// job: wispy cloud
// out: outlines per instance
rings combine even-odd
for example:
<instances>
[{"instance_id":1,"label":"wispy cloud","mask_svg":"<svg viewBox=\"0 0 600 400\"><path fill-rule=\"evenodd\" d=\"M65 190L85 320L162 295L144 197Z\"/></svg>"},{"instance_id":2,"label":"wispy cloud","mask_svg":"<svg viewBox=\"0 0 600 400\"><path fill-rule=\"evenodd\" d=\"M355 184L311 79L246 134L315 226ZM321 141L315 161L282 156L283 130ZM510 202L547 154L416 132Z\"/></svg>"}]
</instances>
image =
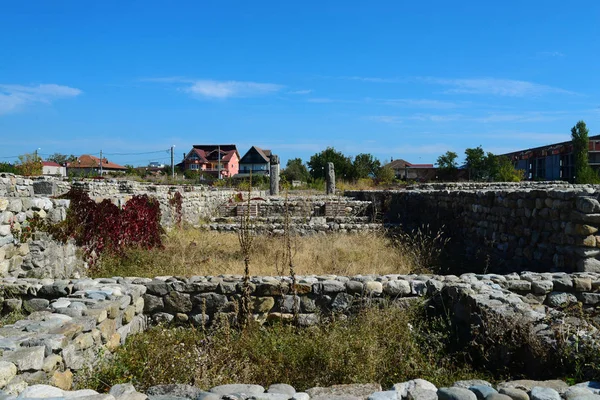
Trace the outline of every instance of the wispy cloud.
<instances>
[{"instance_id":1,"label":"wispy cloud","mask_svg":"<svg viewBox=\"0 0 600 400\"><path fill-rule=\"evenodd\" d=\"M307 95L313 92L313 90L309 89L305 90L301 90L289 91L288 94L301 95Z\"/></svg>"},{"instance_id":2,"label":"wispy cloud","mask_svg":"<svg viewBox=\"0 0 600 400\"><path fill-rule=\"evenodd\" d=\"M549 58L550 57L564 57L565 55L564 53L557 51L542 51L535 54L539 57Z\"/></svg>"},{"instance_id":3,"label":"wispy cloud","mask_svg":"<svg viewBox=\"0 0 600 400\"><path fill-rule=\"evenodd\" d=\"M341 101L329 98L310 98L306 100L308 101L306 102L317 103L330 103L339 102Z\"/></svg>"},{"instance_id":4,"label":"wispy cloud","mask_svg":"<svg viewBox=\"0 0 600 400\"><path fill-rule=\"evenodd\" d=\"M576 94L567 90L546 85L526 81L506 79L486 78L452 79L429 77L422 77L417 80L427 83L451 87L445 93L466 94L472 94L493 95L515 97L535 97L550 94Z\"/></svg>"},{"instance_id":5,"label":"wispy cloud","mask_svg":"<svg viewBox=\"0 0 600 400\"><path fill-rule=\"evenodd\" d=\"M18 111L30 104L37 103L44 103L49 104L56 100L64 98L76 97L82 93L80 89L54 84L25 85L5 84L0 84L0 115Z\"/></svg>"},{"instance_id":6,"label":"wispy cloud","mask_svg":"<svg viewBox=\"0 0 600 400\"><path fill-rule=\"evenodd\" d=\"M472 119L478 122L488 123L505 122L543 122L560 120L565 117L568 113L560 112L525 112L514 114L500 113L489 114L485 116L479 117Z\"/></svg>"},{"instance_id":7,"label":"wispy cloud","mask_svg":"<svg viewBox=\"0 0 600 400\"><path fill-rule=\"evenodd\" d=\"M351 76L343 76L337 78L339 79L357 81L375 83L403 83L409 81L405 78L391 78L373 77Z\"/></svg>"},{"instance_id":8,"label":"wispy cloud","mask_svg":"<svg viewBox=\"0 0 600 400\"><path fill-rule=\"evenodd\" d=\"M191 85L183 90L198 97L224 99L234 97L251 97L264 95L280 91L285 86L271 83L263 83L236 81L226 81L200 80L195 82Z\"/></svg>"},{"instance_id":9,"label":"wispy cloud","mask_svg":"<svg viewBox=\"0 0 600 400\"><path fill-rule=\"evenodd\" d=\"M419 108L442 109L450 109L457 108L465 106L465 105L454 102L444 101L429 99L377 99L376 101L382 104L388 105L405 107L412 108Z\"/></svg>"},{"instance_id":10,"label":"wispy cloud","mask_svg":"<svg viewBox=\"0 0 600 400\"><path fill-rule=\"evenodd\" d=\"M438 123L455 121L460 120L465 118L465 116L461 114L437 114L418 113L405 116L399 116L385 115L369 116L365 118L372 120L378 122L392 124L396 124L408 121L421 121Z\"/></svg>"},{"instance_id":11,"label":"wispy cloud","mask_svg":"<svg viewBox=\"0 0 600 400\"><path fill-rule=\"evenodd\" d=\"M194 79L177 76L172 77L145 78L141 81L150 82L180 84L179 90L198 98L219 99L253 97L271 94L281 91L286 86L272 83L261 83L249 81L222 81L202 79Z\"/></svg>"}]
</instances>

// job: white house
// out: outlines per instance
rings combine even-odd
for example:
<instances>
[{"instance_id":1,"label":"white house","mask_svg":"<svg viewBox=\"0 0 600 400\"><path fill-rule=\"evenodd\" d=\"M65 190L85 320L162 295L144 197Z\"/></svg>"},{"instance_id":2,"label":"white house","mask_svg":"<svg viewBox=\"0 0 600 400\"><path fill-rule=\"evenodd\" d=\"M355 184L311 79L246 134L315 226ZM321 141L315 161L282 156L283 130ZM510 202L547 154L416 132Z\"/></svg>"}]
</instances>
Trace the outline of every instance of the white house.
<instances>
[{"instance_id":1,"label":"white house","mask_svg":"<svg viewBox=\"0 0 600 400\"><path fill-rule=\"evenodd\" d=\"M63 177L67 175L66 171L66 167L62 166L59 164L55 162L49 161L43 161L42 163L43 165L42 174L45 175L59 176L63 176Z\"/></svg>"}]
</instances>

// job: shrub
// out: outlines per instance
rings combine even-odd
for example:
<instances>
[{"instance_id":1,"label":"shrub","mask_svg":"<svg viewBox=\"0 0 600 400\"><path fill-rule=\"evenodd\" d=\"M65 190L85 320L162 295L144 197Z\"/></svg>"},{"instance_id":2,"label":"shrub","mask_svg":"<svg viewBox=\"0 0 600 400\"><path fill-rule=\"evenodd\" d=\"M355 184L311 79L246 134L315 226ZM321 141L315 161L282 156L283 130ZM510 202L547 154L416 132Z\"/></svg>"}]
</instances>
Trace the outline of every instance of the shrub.
<instances>
[{"instance_id":1,"label":"shrub","mask_svg":"<svg viewBox=\"0 0 600 400\"><path fill-rule=\"evenodd\" d=\"M146 195L137 195L128 201L122 209L106 199L99 203L94 202L83 190L71 189L64 197L71 200L65 221L45 228L56 238L66 240L70 238L74 239L77 245L82 247L89 260L92 264L102 252L107 251L122 255L126 248L135 247L149 249L162 246L161 236L163 230L160 224L161 213L158 201Z\"/></svg>"},{"instance_id":2,"label":"shrub","mask_svg":"<svg viewBox=\"0 0 600 400\"><path fill-rule=\"evenodd\" d=\"M100 366L97 370L79 374L76 378L77 386L105 390L117 383L131 382L141 391L155 384L179 383L192 384L205 389L221 384L247 382L268 386L273 383L287 383L301 390L316 386L350 383L366 383L379 382L385 387L414 378L425 378L439 385L447 385L456 380L472 377L470 368L456 362L458 353L448 353L449 336L443 332L434 334L421 317L420 307L406 309L390 306L383 309L371 308L360 311L357 315L304 329L279 324L269 327L262 327L252 323L245 331L234 330L227 324L220 325L208 332L192 328L158 326L129 340L124 347L117 350L113 359Z\"/></svg>"}]
</instances>

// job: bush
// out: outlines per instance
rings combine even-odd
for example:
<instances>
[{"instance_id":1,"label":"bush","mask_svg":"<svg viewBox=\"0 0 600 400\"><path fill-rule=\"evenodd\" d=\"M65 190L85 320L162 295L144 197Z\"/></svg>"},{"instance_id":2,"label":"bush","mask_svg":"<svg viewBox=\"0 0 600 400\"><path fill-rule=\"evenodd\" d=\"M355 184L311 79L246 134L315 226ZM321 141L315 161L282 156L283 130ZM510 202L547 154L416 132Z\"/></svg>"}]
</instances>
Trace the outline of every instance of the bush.
<instances>
[{"instance_id":1,"label":"bush","mask_svg":"<svg viewBox=\"0 0 600 400\"><path fill-rule=\"evenodd\" d=\"M434 333L424 321L420 307L406 309L390 306L383 309L368 308L345 320L336 320L306 329L297 329L287 325L264 327L252 324L244 331L234 330L225 323L208 332L193 328L171 327L155 327L129 340L124 347L117 350L114 358L99 367L96 372L81 373L76 378L77 387L106 391L112 384L132 382L138 390L143 391L152 385L175 383L191 384L207 389L215 385L244 382L260 384L266 387L273 383L287 383L301 390L316 386L328 386L333 384L378 382L384 387L389 387L396 383L416 378L428 379L438 385L448 385L457 380L472 377L470 369L457 364L457 353L449 353L449 336L444 333Z\"/></svg>"},{"instance_id":2,"label":"bush","mask_svg":"<svg viewBox=\"0 0 600 400\"><path fill-rule=\"evenodd\" d=\"M71 189L64 197L71 200L65 221L55 225L45 227L55 238L63 240L74 239L77 245L82 247L92 265L99 255L106 251L117 254L123 254L126 248L135 247L149 249L162 246L161 236L163 232L160 222L161 213L158 201L146 195L135 195L121 209L106 199L99 203L91 200L87 194L81 190Z\"/></svg>"}]
</instances>

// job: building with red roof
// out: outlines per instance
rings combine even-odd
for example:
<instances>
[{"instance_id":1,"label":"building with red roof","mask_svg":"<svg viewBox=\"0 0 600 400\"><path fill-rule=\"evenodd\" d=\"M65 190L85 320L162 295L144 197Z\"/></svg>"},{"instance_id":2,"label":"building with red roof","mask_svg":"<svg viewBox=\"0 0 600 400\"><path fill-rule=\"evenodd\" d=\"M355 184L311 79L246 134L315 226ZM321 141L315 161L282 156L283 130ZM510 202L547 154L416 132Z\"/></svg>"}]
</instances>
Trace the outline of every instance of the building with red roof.
<instances>
[{"instance_id":1,"label":"building with red roof","mask_svg":"<svg viewBox=\"0 0 600 400\"><path fill-rule=\"evenodd\" d=\"M61 176L65 176L67 175L66 171L66 167L62 166L59 164L53 161L42 161L42 174L44 175Z\"/></svg>"},{"instance_id":2,"label":"building with red roof","mask_svg":"<svg viewBox=\"0 0 600 400\"><path fill-rule=\"evenodd\" d=\"M109 161L105 158L99 159L101 158L90 155L81 155L76 161L67 163L67 171L69 174L82 175L91 174L100 175L101 170L103 175L110 172L117 173L125 173L128 169L125 167Z\"/></svg>"},{"instance_id":3,"label":"building with red roof","mask_svg":"<svg viewBox=\"0 0 600 400\"><path fill-rule=\"evenodd\" d=\"M210 175L218 177L220 172L220 178L230 177L237 174L239 170L239 163L240 157L236 145L232 144L226 144L224 145L193 145L192 149L185 155L182 165L185 171L197 171L202 174Z\"/></svg>"},{"instance_id":4,"label":"building with red roof","mask_svg":"<svg viewBox=\"0 0 600 400\"><path fill-rule=\"evenodd\" d=\"M399 179L421 181L428 181L436 179L436 170L433 164L414 164L402 159L398 159L396 160L392 160L387 166L393 169L397 178Z\"/></svg>"}]
</instances>

